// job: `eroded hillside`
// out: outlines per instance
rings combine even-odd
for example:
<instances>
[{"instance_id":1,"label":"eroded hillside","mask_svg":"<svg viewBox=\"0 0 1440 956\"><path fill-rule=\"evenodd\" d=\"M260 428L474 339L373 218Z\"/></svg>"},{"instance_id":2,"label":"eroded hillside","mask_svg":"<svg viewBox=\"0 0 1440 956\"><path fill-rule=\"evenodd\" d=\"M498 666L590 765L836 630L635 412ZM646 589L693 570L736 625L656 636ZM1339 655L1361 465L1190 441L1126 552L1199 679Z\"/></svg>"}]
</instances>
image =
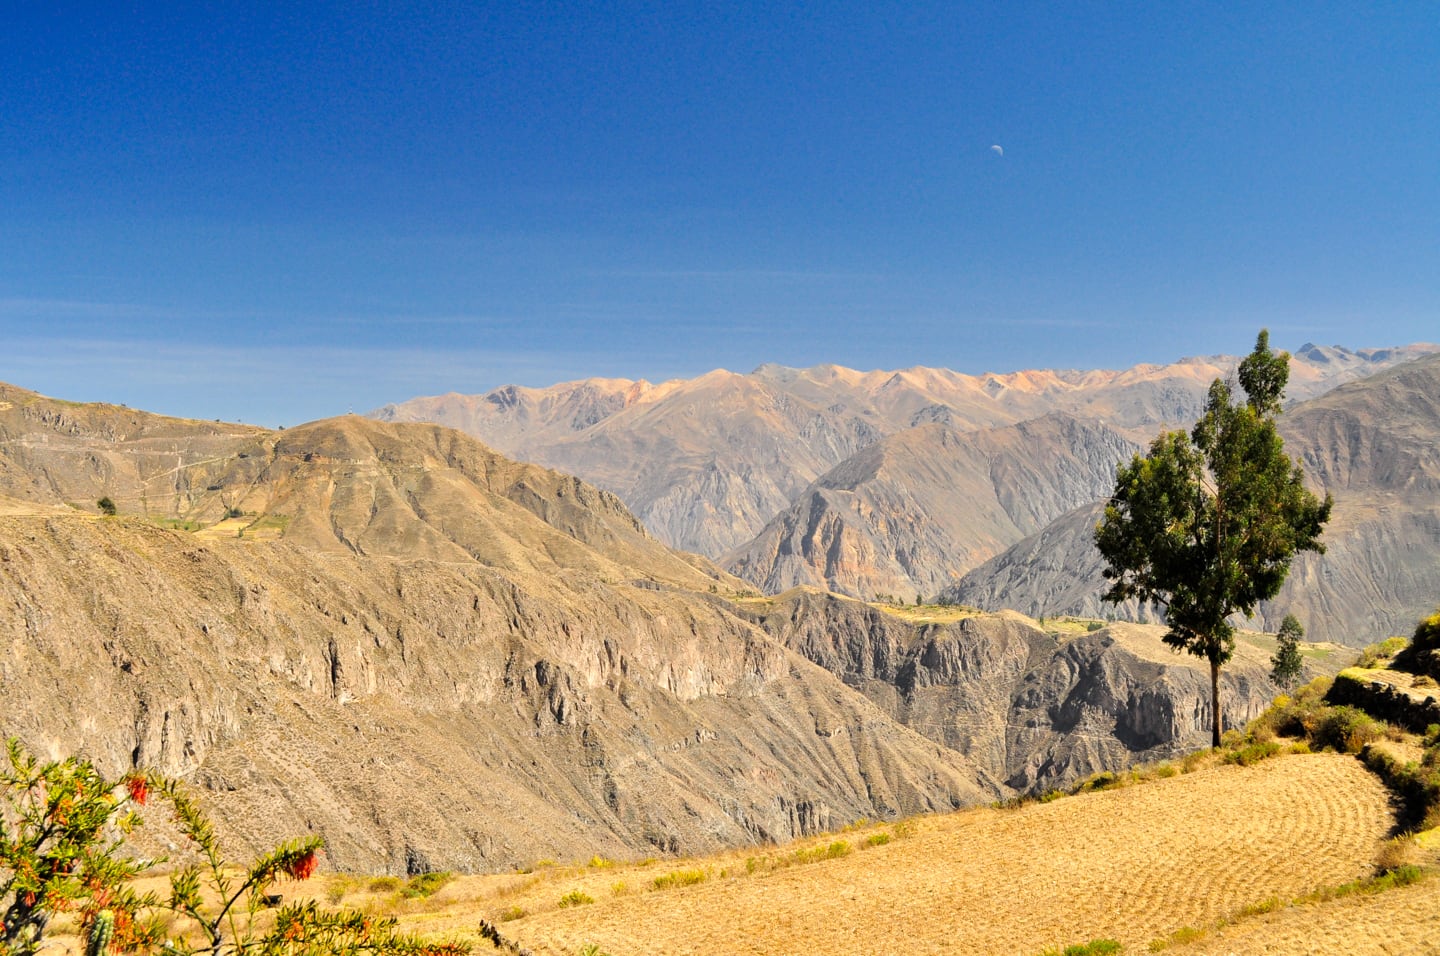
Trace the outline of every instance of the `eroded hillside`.
<instances>
[{"instance_id":1,"label":"eroded hillside","mask_svg":"<svg viewBox=\"0 0 1440 956\"><path fill-rule=\"evenodd\" d=\"M239 847L257 847L305 830L326 836L335 865L357 869L506 868L542 857L639 856L789 839L864 817L880 819L977 803L1202 743L1204 694L1183 660L1119 629L1061 640L1017 616L992 615L929 625L831 596L802 595L771 603L737 599L745 585L702 558L674 551L653 539L615 497L569 476L509 460L452 429L344 417L277 432L160 418L110 406L76 406L10 388L0 413L0 660L1 734L17 734L41 754L84 753L110 773L145 764L198 785ZM1226 688L1233 721L1253 712L1271 691L1242 656ZM101 517L97 496L111 497L119 515Z\"/></svg>"}]
</instances>

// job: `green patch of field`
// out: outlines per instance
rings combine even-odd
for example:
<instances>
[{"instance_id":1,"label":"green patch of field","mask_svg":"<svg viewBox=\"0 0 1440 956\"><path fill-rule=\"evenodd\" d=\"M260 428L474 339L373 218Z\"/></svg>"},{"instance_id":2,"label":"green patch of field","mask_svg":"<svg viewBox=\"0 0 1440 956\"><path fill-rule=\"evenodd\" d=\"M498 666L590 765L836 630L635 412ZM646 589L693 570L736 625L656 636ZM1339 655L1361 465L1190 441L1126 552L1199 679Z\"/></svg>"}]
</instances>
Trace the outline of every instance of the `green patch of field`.
<instances>
[{"instance_id":1,"label":"green patch of field","mask_svg":"<svg viewBox=\"0 0 1440 956\"><path fill-rule=\"evenodd\" d=\"M910 622L919 624L940 623L950 623L984 613L978 609L964 605L934 604L924 604L912 605L877 601L867 603L872 607L883 612Z\"/></svg>"},{"instance_id":2,"label":"green patch of field","mask_svg":"<svg viewBox=\"0 0 1440 956\"><path fill-rule=\"evenodd\" d=\"M248 540L270 540L277 539L283 536L291 519L289 515L271 514L262 514L252 522L244 528L244 537Z\"/></svg>"},{"instance_id":3,"label":"green patch of field","mask_svg":"<svg viewBox=\"0 0 1440 956\"><path fill-rule=\"evenodd\" d=\"M191 519L156 517L152 516L148 519L157 526L169 530L192 532L199 531L204 527L202 523Z\"/></svg>"}]
</instances>

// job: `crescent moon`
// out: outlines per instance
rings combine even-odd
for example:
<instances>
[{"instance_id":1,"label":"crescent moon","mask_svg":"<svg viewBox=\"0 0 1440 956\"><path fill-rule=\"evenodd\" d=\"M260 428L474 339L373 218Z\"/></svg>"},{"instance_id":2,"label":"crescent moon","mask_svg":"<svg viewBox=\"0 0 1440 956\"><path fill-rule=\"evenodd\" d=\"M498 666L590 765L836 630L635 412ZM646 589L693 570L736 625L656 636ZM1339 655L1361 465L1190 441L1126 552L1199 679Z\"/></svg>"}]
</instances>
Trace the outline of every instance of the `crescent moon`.
<instances>
[{"instance_id":1,"label":"crescent moon","mask_svg":"<svg viewBox=\"0 0 1440 956\"><path fill-rule=\"evenodd\" d=\"M1003 158L1004 153L1003 149L999 144L990 146L990 149Z\"/></svg>"}]
</instances>

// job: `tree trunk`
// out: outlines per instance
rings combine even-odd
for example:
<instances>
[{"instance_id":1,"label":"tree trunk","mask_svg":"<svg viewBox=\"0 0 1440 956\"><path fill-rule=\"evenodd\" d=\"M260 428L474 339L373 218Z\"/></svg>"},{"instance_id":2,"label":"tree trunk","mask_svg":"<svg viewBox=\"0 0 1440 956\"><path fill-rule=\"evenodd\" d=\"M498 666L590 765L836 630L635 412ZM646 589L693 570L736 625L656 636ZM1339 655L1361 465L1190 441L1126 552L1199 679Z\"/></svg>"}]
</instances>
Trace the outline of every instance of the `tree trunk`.
<instances>
[{"instance_id":1,"label":"tree trunk","mask_svg":"<svg viewBox=\"0 0 1440 956\"><path fill-rule=\"evenodd\" d=\"M1212 745L1217 748L1221 746L1222 726L1223 721L1220 707L1218 683L1220 670L1219 662L1211 660L1212 701Z\"/></svg>"}]
</instances>

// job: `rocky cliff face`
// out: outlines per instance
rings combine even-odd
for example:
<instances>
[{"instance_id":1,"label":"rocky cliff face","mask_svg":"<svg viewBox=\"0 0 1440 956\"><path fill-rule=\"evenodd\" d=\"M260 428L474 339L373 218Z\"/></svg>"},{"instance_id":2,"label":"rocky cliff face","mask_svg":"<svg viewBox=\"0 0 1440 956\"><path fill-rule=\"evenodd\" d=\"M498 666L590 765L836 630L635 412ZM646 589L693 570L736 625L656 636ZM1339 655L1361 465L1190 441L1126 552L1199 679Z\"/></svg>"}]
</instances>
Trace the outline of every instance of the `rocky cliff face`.
<instances>
[{"instance_id":1,"label":"rocky cliff face","mask_svg":"<svg viewBox=\"0 0 1440 956\"><path fill-rule=\"evenodd\" d=\"M910 429L871 445L821 477L752 541L721 559L730 570L773 594L797 585L818 586L858 597L934 595L976 565L1075 506L1103 494L1113 482L1115 463L1139 448L1115 431L1063 415L1051 415L1012 426L961 433L938 423Z\"/></svg>"},{"instance_id":2,"label":"rocky cliff face","mask_svg":"<svg viewBox=\"0 0 1440 956\"><path fill-rule=\"evenodd\" d=\"M898 720L935 741L965 754L984 770L1019 792L1038 792L1064 786L1093 773L1138 762L1166 759L1209 744L1210 694L1208 665L1196 658L1176 653L1162 643L1163 627L1115 624L1091 633L1062 635L1044 630L1032 620L1014 613L980 614L934 621L900 617L865 604L818 591L799 589L754 607L751 613L768 633L856 688ZM1274 696L1267 653L1244 642L1221 676L1225 726L1240 726L1263 710Z\"/></svg>"},{"instance_id":3,"label":"rocky cliff face","mask_svg":"<svg viewBox=\"0 0 1440 956\"><path fill-rule=\"evenodd\" d=\"M1332 520L1323 537L1325 555L1301 554L1279 596L1261 606L1253 625L1274 630L1287 612L1298 615L1311 639L1360 646L1407 631L1433 608L1434 595L1440 592L1440 393L1440 357L1432 356L1396 367L1291 408L1279 421L1287 452L1301 463L1312 487L1335 498ZM1098 615L1118 610L1100 603L1102 563L1089 537L1101 511L1096 504L1072 513L973 570L943 595L948 599L987 608L1012 607L1034 614ZM1143 611L1132 606L1118 611L1132 618Z\"/></svg>"}]
</instances>

